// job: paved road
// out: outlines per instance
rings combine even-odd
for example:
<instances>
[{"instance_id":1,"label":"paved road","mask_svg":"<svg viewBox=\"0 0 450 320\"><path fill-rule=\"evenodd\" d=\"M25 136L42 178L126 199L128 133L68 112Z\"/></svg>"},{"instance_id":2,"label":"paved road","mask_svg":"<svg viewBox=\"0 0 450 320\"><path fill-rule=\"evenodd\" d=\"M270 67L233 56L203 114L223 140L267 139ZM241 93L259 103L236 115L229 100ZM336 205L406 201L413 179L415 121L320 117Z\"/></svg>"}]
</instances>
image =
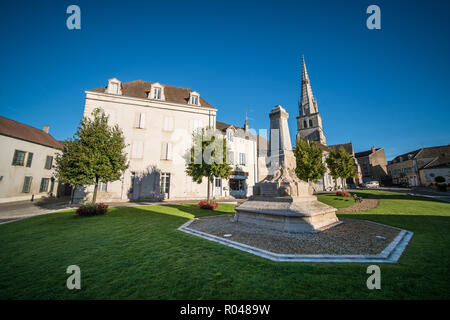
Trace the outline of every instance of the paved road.
<instances>
[{"instance_id":1,"label":"paved road","mask_svg":"<svg viewBox=\"0 0 450 320\"><path fill-rule=\"evenodd\" d=\"M0 204L0 223L3 223L11 221L30 217L50 213L62 209L66 208L70 208L66 201L33 201L35 202L27 201L19 201L21 202L4 203Z\"/></svg>"},{"instance_id":2,"label":"paved road","mask_svg":"<svg viewBox=\"0 0 450 320\"><path fill-rule=\"evenodd\" d=\"M69 205L68 200L61 201L55 200L53 201L37 201L33 202L29 201L25 201L0 204L0 224L31 217L54 212L57 210L75 208L70 206ZM118 202L108 203L108 205L112 207L121 206L133 206L148 205L169 204L192 203L198 202L198 200L179 200L177 201L151 202ZM228 202L235 203L244 201L244 199L225 199L218 202Z\"/></svg>"}]
</instances>

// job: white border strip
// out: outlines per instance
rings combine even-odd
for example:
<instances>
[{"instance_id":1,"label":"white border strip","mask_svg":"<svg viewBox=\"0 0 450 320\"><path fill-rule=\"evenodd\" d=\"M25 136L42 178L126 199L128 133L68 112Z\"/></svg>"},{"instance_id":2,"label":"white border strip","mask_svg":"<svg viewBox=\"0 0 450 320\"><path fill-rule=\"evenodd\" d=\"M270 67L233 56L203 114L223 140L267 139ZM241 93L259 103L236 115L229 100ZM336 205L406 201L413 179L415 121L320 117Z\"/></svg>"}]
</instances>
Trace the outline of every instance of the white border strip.
<instances>
[{"instance_id":1,"label":"white border strip","mask_svg":"<svg viewBox=\"0 0 450 320\"><path fill-rule=\"evenodd\" d=\"M394 240L378 255L351 255L311 254L279 254L231 240L226 239L210 234L190 228L189 225L198 218L190 220L178 228L178 230L183 232L209 240L262 257L273 261L282 262L334 262L379 263L396 263L405 249L413 234L413 232L401 230Z\"/></svg>"}]
</instances>

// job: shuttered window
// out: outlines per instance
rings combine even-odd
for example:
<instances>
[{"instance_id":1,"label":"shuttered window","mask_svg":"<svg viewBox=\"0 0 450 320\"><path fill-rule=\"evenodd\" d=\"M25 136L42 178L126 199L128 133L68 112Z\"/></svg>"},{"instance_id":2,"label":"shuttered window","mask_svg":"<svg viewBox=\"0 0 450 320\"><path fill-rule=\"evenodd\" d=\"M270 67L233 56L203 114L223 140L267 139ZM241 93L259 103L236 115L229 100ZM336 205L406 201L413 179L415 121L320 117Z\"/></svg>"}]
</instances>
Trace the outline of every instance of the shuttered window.
<instances>
[{"instance_id":1,"label":"shuttered window","mask_svg":"<svg viewBox=\"0 0 450 320\"><path fill-rule=\"evenodd\" d=\"M240 165L244 165L246 164L245 159L246 161L245 157L245 153L239 153L239 163Z\"/></svg>"},{"instance_id":2,"label":"shuttered window","mask_svg":"<svg viewBox=\"0 0 450 320\"><path fill-rule=\"evenodd\" d=\"M173 118L171 117L165 117L164 120L164 131L173 131L174 123Z\"/></svg>"},{"instance_id":3,"label":"shuttered window","mask_svg":"<svg viewBox=\"0 0 450 320\"><path fill-rule=\"evenodd\" d=\"M161 148L161 159L164 160L172 160L172 144L167 142L163 142Z\"/></svg>"},{"instance_id":4,"label":"shuttered window","mask_svg":"<svg viewBox=\"0 0 450 320\"><path fill-rule=\"evenodd\" d=\"M51 169L52 167L53 157L51 156L47 156L46 158L45 167L43 168L47 169Z\"/></svg>"},{"instance_id":5,"label":"shuttered window","mask_svg":"<svg viewBox=\"0 0 450 320\"><path fill-rule=\"evenodd\" d=\"M135 116L134 127L136 128L140 128L144 129L146 126L146 114L144 113L136 113Z\"/></svg>"},{"instance_id":6,"label":"shuttered window","mask_svg":"<svg viewBox=\"0 0 450 320\"><path fill-rule=\"evenodd\" d=\"M31 176L27 176L24 178L24 182L22 190L23 193L29 193L30 191L31 186L32 178Z\"/></svg>"},{"instance_id":7,"label":"shuttered window","mask_svg":"<svg viewBox=\"0 0 450 320\"><path fill-rule=\"evenodd\" d=\"M49 181L51 179L47 178L42 178L41 181L40 188L39 192L46 192L48 191Z\"/></svg>"},{"instance_id":8,"label":"shuttered window","mask_svg":"<svg viewBox=\"0 0 450 320\"><path fill-rule=\"evenodd\" d=\"M132 147L132 149L131 158L136 159L141 159L143 156L143 149L144 145L142 141L134 141Z\"/></svg>"},{"instance_id":9,"label":"shuttered window","mask_svg":"<svg viewBox=\"0 0 450 320\"><path fill-rule=\"evenodd\" d=\"M27 167L31 167L33 157L33 153L29 152L28 155L26 166Z\"/></svg>"},{"instance_id":10,"label":"shuttered window","mask_svg":"<svg viewBox=\"0 0 450 320\"><path fill-rule=\"evenodd\" d=\"M13 158L12 165L21 166L25 165L24 164L26 152L18 150L15 150Z\"/></svg>"}]
</instances>

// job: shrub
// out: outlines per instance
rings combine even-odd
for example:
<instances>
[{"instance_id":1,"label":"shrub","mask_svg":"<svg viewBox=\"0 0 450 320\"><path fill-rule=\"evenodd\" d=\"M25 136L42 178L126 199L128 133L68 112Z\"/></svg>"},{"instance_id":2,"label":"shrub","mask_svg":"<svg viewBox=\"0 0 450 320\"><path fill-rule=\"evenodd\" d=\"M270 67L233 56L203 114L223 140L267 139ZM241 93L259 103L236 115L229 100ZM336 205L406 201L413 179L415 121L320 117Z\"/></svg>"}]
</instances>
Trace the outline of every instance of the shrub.
<instances>
[{"instance_id":1,"label":"shrub","mask_svg":"<svg viewBox=\"0 0 450 320\"><path fill-rule=\"evenodd\" d=\"M89 202L80 205L80 207L76 210L76 214L80 216L87 216L102 215L107 213L108 211L108 205L107 205L103 203L94 204Z\"/></svg>"},{"instance_id":2,"label":"shrub","mask_svg":"<svg viewBox=\"0 0 450 320\"><path fill-rule=\"evenodd\" d=\"M360 197L356 194L353 194L353 199L354 197L355 202L362 202L362 197Z\"/></svg>"},{"instance_id":3,"label":"shrub","mask_svg":"<svg viewBox=\"0 0 450 320\"><path fill-rule=\"evenodd\" d=\"M436 176L435 178L435 182L440 183L444 183L446 181L444 177L440 176Z\"/></svg>"},{"instance_id":4,"label":"shrub","mask_svg":"<svg viewBox=\"0 0 450 320\"><path fill-rule=\"evenodd\" d=\"M351 195L351 194L347 192L337 191L336 192L336 196L346 197L350 197Z\"/></svg>"},{"instance_id":5,"label":"shrub","mask_svg":"<svg viewBox=\"0 0 450 320\"><path fill-rule=\"evenodd\" d=\"M336 191L336 196L342 196L343 195L342 191Z\"/></svg>"},{"instance_id":6,"label":"shrub","mask_svg":"<svg viewBox=\"0 0 450 320\"><path fill-rule=\"evenodd\" d=\"M215 210L218 206L218 205L217 201L213 200L209 201L203 200L199 202L198 205L199 208L204 209Z\"/></svg>"}]
</instances>

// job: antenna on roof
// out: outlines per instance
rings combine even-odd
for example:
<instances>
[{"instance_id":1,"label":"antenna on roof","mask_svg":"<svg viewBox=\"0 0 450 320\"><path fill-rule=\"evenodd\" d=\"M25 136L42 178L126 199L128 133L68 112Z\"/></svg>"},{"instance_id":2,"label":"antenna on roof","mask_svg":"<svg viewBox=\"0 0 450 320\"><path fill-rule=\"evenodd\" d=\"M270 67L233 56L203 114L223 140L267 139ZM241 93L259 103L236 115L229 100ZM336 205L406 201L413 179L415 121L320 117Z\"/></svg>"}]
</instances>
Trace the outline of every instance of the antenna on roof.
<instances>
[{"instance_id":1,"label":"antenna on roof","mask_svg":"<svg viewBox=\"0 0 450 320\"><path fill-rule=\"evenodd\" d=\"M253 110L251 109L246 109L245 117L246 123L248 119L252 120L254 119L248 117L248 113L253 112Z\"/></svg>"}]
</instances>

